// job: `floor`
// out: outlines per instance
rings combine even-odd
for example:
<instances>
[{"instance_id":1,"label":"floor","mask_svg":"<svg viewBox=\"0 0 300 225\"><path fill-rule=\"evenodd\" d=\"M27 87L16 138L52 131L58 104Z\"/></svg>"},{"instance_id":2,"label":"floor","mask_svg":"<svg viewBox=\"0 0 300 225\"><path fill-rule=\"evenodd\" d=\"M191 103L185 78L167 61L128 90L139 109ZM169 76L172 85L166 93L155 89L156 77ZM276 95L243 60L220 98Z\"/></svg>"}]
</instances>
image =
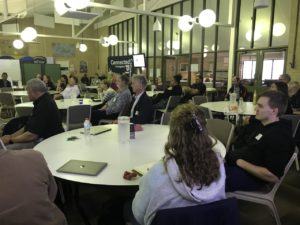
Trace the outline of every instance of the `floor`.
<instances>
[{"instance_id":1,"label":"floor","mask_svg":"<svg viewBox=\"0 0 300 225\"><path fill-rule=\"evenodd\" d=\"M130 189L121 191L117 188L105 187L98 187L86 185L80 185L80 199L83 207L92 225L97 225L100 219L100 225L113 224L111 225L119 224L117 216L112 212L118 212L122 215L122 203L117 202L120 200L112 199L112 196L118 194L119 198L125 199L129 195L134 195L135 189ZM284 181L278 191L275 200L276 205L281 218L282 225L300 225L300 206L299 202L300 196L300 173L296 172L293 167ZM262 205L260 205L243 201L239 201L240 215L242 225L275 225L276 223L268 208ZM65 208L65 213L68 219L69 225L85 225L76 207L72 203L68 203ZM98 218L102 215L101 219Z\"/></svg>"}]
</instances>

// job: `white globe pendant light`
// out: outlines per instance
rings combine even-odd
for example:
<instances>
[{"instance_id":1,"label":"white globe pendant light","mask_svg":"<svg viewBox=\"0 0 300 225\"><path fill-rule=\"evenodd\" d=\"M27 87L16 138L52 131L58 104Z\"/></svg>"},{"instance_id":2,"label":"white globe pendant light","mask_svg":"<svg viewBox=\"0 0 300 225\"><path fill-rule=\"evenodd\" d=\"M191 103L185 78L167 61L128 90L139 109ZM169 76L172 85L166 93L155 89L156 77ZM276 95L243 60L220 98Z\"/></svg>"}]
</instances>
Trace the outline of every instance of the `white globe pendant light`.
<instances>
[{"instance_id":1,"label":"white globe pendant light","mask_svg":"<svg viewBox=\"0 0 300 225\"><path fill-rule=\"evenodd\" d=\"M86 52L87 50L87 45L82 43L79 45L79 51L82 52Z\"/></svg>"},{"instance_id":2,"label":"white globe pendant light","mask_svg":"<svg viewBox=\"0 0 300 225\"><path fill-rule=\"evenodd\" d=\"M110 45L108 37L101 37L99 43L100 41L100 44L104 47L108 47Z\"/></svg>"},{"instance_id":3,"label":"white globe pendant light","mask_svg":"<svg viewBox=\"0 0 300 225\"><path fill-rule=\"evenodd\" d=\"M116 45L118 42L118 37L115 35L110 35L108 38L109 44L112 45Z\"/></svg>"},{"instance_id":4,"label":"white globe pendant light","mask_svg":"<svg viewBox=\"0 0 300 225\"><path fill-rule=\"evenodd\" d=\"M178 21L178 27L181 31L186 32L190 31L191 30L193 26L194 20L191 16L187 15L185 15L181 17L180 18Z\"/></svg>"},{"instance_id":5,"label":"white globe pendant light","mask_svg":"<svg viewBox=\"0 0 300 225\"><path fill-rule=\"evenodd\" d=\"M18 39L17 39L13 41L13 44L14 48L18 49L22 49L24 46L24 44L22 40Z\"/></svg>"},{"instance_id":6,"label":"white globe pendant light","mask_svg":"<svg viewBox=\"0 0 300 225\"><path fill-rule=\"evenodd\" d=\"M216 21L216 15L214 11L210 9L206 9L201 12L200 13L198 18L199 20L199 24L202 26L208 28L206 27L211 27Z\"/></svg>"},{"instance_id":7,"label":"white globe pendant light","mask_svg":"<svg viewBox=\"0 0 300 225\"><path fill-rule=\"evenodd\" d=\"M21 39L25 42L29 42L33 40L37 37L37 32L34 28L30 27L26 27L21 33Z\"/></svg>"},{"instance_id":8,"label":"white globe pendant light","mask_svg":"<svg viewBox=\"0 0 300 225\"><path fill-rule=\"evenodd\" d=\"M286 26L282 23L275 23L273 26L273 36L274 36L278 37L283 35L284 34L286 30Z\"/></svg>"},{"instance_id":9,"label":"white globe pendant light","mask_svg":"<svg viewBox=\"0 0 300 225\"><path fill-rule=\"evenodd\" d=\"M66 13L69 9L65 4L65 0L55 0L54 5L56 12L60 15L62 15Z\"/></svg>"}]
</instances>

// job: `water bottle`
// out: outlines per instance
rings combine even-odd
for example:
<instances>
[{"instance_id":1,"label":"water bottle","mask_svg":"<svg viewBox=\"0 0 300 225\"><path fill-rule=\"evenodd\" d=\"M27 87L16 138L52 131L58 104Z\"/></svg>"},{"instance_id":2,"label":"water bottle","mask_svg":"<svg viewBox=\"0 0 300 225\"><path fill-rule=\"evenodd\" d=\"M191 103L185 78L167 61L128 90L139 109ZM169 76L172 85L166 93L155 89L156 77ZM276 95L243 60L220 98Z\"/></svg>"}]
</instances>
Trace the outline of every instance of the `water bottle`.
<instances>
[{"instance_id":1,"label":"water bottle","mask_svg":"<svg viewBox=\"0 0 300 225\"><path fill-rule=\"evenodd\" d=\"M239 113L242 113L244 109L244 102L242 97L240 97L239 100L239 111L238 109Z\"/></svg>"},{"instance_id":2,"label":"water bottle","mask_svg":"<svg viewBox=\"0 0 300 225\"><path fill-rule=\"evenodd\" d=\"M91 124L88 118L86 118L84 122L84 134L87 136L91 135L90 134Z\"/></svg>"}]
</instances>

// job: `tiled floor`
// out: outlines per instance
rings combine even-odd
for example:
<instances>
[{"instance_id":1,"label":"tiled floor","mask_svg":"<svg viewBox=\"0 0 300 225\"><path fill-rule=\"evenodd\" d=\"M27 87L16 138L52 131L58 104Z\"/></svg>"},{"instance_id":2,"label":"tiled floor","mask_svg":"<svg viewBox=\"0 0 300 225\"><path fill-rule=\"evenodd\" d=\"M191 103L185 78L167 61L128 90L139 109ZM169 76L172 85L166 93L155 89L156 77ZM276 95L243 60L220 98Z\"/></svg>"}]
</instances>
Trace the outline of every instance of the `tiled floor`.
<instances>
[{"instance_id":1,"label":"tiled floor","mask_svg":"<svg viewBox=\"0 0 300 225\"><path fill-rule=\"evenodd\" d=\"M275 200L276 205L281 218L282 225L300 225L300 174L293 169L292 169L287 176L277 193ZM115 206L112 210L107 201L117 194L123 197L130 193L134 193L134 190L125 190L121 191L117 188L105 187L99 187L84 185L80 185L80 197L82 205L90 220L92 225L96 225L98 223L99 215L105 211L118 211ZM239 201L239 204L241 220L241 225L275 225L276 223L269 210L266 206L256 204L243 201ZM69 204L66 208L66 215L68 219L69 225L85 225L73 204ZM110 224L114 225L117 223L110 220L104 224ZM120 203L119 211L122 207ZM114 201L117 205L116 201Z\"/></svg>"}]
</instances>

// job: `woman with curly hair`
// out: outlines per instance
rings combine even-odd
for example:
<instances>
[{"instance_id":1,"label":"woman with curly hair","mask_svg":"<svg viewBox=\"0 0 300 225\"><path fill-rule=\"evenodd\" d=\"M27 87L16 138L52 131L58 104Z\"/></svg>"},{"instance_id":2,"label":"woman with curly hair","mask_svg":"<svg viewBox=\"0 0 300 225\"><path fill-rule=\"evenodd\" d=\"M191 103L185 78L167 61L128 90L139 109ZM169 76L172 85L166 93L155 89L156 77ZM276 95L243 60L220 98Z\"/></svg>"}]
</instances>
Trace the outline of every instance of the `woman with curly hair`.
<instances>
[{"instance_id":1,"label":"woman with curly hair","mask_svg":"<svg viewBox=\"0 0 300 225\"><path fill-rule=\"evenodd\" d=\"M176 108L171 114L170 125L170 129L167 143L165 145L165 154L164 158L152 167L149 171L142 179L137 193L133 201L132 208L134 216L139 224L143 224L150 225L155 216L156 212L161 209L191 206L198 204L203 204L220 200L225 198L225 176L223 160L218 154L218 149L214 149L215 140L208 136L204 114L197 106L190 104L186 104Z\"/></svg>"}]
</instances>

